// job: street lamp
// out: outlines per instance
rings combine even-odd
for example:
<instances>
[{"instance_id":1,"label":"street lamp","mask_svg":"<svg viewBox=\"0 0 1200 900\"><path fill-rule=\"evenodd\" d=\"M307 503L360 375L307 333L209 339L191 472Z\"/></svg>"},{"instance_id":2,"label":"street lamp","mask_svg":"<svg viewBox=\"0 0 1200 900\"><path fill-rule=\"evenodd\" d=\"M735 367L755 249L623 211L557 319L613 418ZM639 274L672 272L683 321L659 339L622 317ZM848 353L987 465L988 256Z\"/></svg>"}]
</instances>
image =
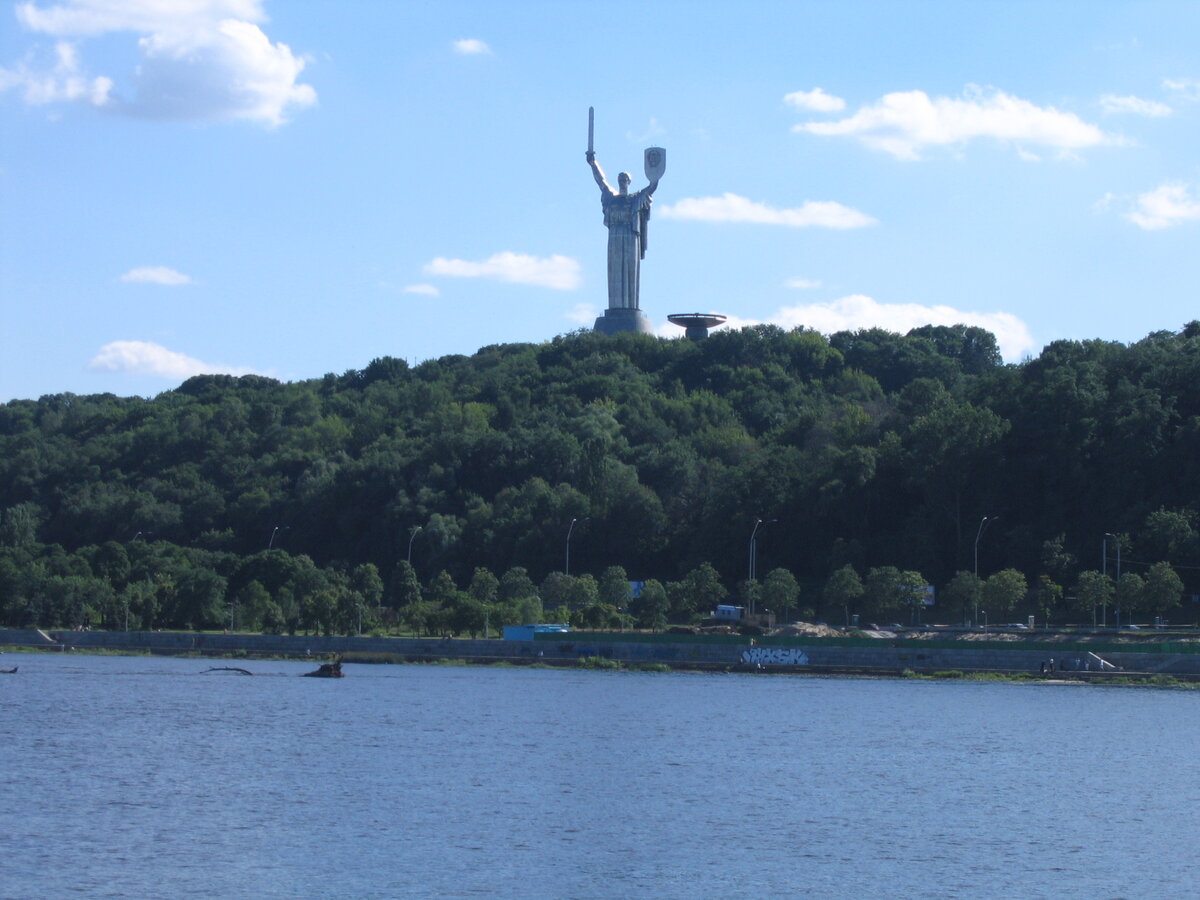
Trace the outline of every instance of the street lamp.
<instances>
[{"instance_id":1,"label":"street lamp","mask_svg":"<svg viewBox=\"0 0 1200 900\"><path fill-rule=\"evenodd\" d=\"M570 543L573 530L578 521L578 518L572 518L568 530L566 538L565 558L564 565L564 574L569 576L570 558Z\"/></svg>"},{"instance_id":2,"label":"street lamp","mask_svg":"<svg viewBox=\"0 0 1200 900\"><path fill-rule=\"evenodd\" d=\"M775 524L777 519L765 520L758 518L755 522L749 542L749 554L748 581L756 581L756 567L757 547L756 538L757 532L761 526ZM751 606L750 613L754 614L753 603L753 594L751 593L750 600Z\"/></svg>"},{"instance_id":3,"label":"street lamp","mask_svg":"<svg viewBox=\"0 0 1200 900\"><path fill-rule=\"evenodd\" d=\"M974 543L974 574L978 583L978 552L979 542L986 525L991 521L995 521L999 516L992 517L984 516L981 520L979 525ZM978 602L978 597L976 596L974 616L977 622L979 615Z\"/></svg>"},{"instance_id":4,"label":"street lamp","mask_svg":"<svg viewBox=\"0 0 1200 900\"><path fill-rule=\"evenodd\" d=\"M1121 559L1121 551L1120 542L1116 535L1111 533L1105 533L1103 544L1103 552L1102 573L1107 575L1107 540L1110 536L1114 541L1116 545L1116 582L1119 586L1120 579ZM1116 627L1120 628L1120 610L1118 606L1115 611L1116 621ZM1102 620L1102 624L1106 626L1106 602L1105 604L1105 614Z\"/></svg>"},{"instance_id":5,"label":"street lamp","mask_svg":"<svg viewBox=\"0 0 1200 900\"><path fill-rule=\"evenodd\" d=\"M284 526L276 525L272 531L268 546L268 550L273 549L273 545L279 530L289 530L291 526Z\"/></svg>"}]
</instances>

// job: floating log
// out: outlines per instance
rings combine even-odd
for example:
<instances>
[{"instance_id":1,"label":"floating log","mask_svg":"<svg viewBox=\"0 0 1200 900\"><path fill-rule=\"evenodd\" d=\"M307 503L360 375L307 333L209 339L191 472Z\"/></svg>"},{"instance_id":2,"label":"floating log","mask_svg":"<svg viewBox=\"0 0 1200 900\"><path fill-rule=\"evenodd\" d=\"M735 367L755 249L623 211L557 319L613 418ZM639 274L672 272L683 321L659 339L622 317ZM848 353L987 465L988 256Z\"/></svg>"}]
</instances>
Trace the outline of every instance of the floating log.
<instances>
[{"instance_id":1,"label":"floating log","mask_svg":"<svg viewBox=\"0 0 1200 900\"><path fill-rule=\"evenodd\" d=\"M345 676L342 670L340 661L322 664L317 670L311 672L303 673L303 677L340 678Z\"/></svg>"}]
</instances>

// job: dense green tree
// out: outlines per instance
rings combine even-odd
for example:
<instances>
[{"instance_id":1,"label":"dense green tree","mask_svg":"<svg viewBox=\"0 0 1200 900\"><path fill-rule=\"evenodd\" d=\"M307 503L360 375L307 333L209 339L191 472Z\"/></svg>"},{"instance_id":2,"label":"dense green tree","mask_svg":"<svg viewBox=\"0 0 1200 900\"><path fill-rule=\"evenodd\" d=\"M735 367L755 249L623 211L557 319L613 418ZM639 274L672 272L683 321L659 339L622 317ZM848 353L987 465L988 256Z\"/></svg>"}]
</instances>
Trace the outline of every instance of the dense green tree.
<instances>
[{"instance_id":1,"label":"dense green tree","mask_svg":"<svg viewBox=\"0 0 1200 900\"><path fill-rule=\"evenodd\" d=\"M867 613L874 614L907 612L912 623L919 622L925 599L925 578L918 572L910 570L903 571L891 566L870 568L863 582L863 600Z\"/></svg>"},{"instance_id":2,"label":"dense green tree","mask_svg":"<svg viewBox=\"0 0 1200 900\"><path fill-rule=\"evenodd\" d=\"M1147 516L1142 532L1142 539L1140 543L1150 557L1167 561L1176 560L1193 552L1197 539L1197 534L1192 524L1194 517L1191 513L1184 511L1175 511L1160 508Z\"/></svg>"},{"instance_id":3,"label":"dense green tree","mask_svg":"<svg viewBox=\"0 0 1200 900\"><path fill-rule=\"evenodd\" d=\"M36 541L38 529L44 517L43 512L37 504L26 501L7 508L0 512L0 546L11 547L20 547L32 545Z\"/></svg>"},{"instance_id":4,"label":"dense green tree","mask_svg":"<svg viewBox=\"0 0 1200 900\"><path fill-rule=\"evenodd\" d=\"M224 601L227 579L210 570L202 568L186 568L179 573L175 580L174 613L177 621L197 630L219 626L225 619Z\"/></svg>"},{"instance_id":5,"label":"dense green tree","mask_svg":"<svg viewBox=\"0 0 1200 900\"><path fill-rule=\"evenodd\" d=\"M669 605L666 590L660 582L652 578L643 583L640 594L630 602L630 610L637 628L659 630L666 627Z\"/></svg>"},{"instance_id":6,"label":"dense green tree","mask_svg":"<svg viewBox=\"0 0 1200 900\"><path fill-rule=\"evenodd\" d=\"M473 574L467 591L475 601L481 604L489 605L497 602L499 587L499 581L486 567L476 567Z\"/></svg>"},{"instance_id":7,"label":"dense green tree","mask_svg":"<svg viewBox=\"0 0 1200 900\"><path fill-rule=\"evenodd\" d=\"M802 610L796 609L801 591L796 578L788 569L776 568L769 572L763 582L762 589L762 601L767 608L775 612L781 621L786 621L793 614L811 617L813 613L811 607Z\"/></svg>"},{"instance_id":8,"label":"dense green tree","mask_svg":"<svg viewBox=\"0 0 1200 900\"><path fill-rule=\"evenodd\" d=\"M1036 590L1038 611L1043 624L1048 625L1052 615L1060 608L1063 597L1063 589L1047 575L1040 575L1038 581L1038 585Z\"/></svg>"},{"instance_id":9,"label":"dense green tree","mask_svg":"<svg viewBox=\"0 0 1200 900\"><path fill-rule=\"evenodd\" d=\"M600 594L599 584L589 573L571 579L566 596L565 601L569 608L575 609L593 605L602 601Z\"/></svg>"},{"instance_id":10,"label":"dense green tree","mask_svg":"<svg viewBox=\"0 0 1200 900\"><path fill-rule=\"evenodd\" d=\"M538 597L537 590L525 567L515 566L506 571L499 581L497 600L502 603L512 603Z\"/></svg>"},{"instance_id":11,"label":"dense green tree","mask_svg":"<svg viewBox=\"0 0 1200 900\"><path fill-rule=\"evenodd\" d=\"M1009 568L997 572L988 577L983 584L981 600L985 609L996 614L1007 614L1014 610L1024 599L1028 591L1028 584L1024 576L1017 570Z\"/></svg>"},{"instance_id":12,"label":"dense green tree","mask_svg":"<svg viewBox=\"0 0 1200 900\"><path fill-rule=\"evenodd\" d=\"M863 598L865 589L863 582L857 571L850 564L846 564L832 573L825 583L822 595L825 603L841 608L844 612L846 625L850 622L851 612Z\"/></svg>"},{"instance_id":13,"label":"dense green tree","mask_svg":"<svg viewBox=\"0 0 1200 900\"><path fill-rule=\"evenodd\" d=\"M384 599L390 609L398 611L415 603L419 603L423 598L421 587L414 568L407 560L400 560L395 566L384 593Z\"/></svg>"},{"instance_id":14,"label":"dense green tree","mask_svg":"<svg viewBox=\"0 0 1200 900\"><path fill-rule=\"evenodd\" d=\"M1052 580L1056 580L1061 583L1066 583L1075 574L1078 562L1075 555L1064 549L1066 538L1065 534L1060 534L1042 543L1041 563Z\"/></svg>"},{"instance_id":15,"label":"dense green tree","mask_svg":"<svg viewBox=\"0 0 1200 900\"><path fill-rule=\"evenodd\" d=\"M620 610L627 609L632 598L632 590L626 570L621 565L607 567L602 573L598 586L599 601Z\"/></svg>"},{"instance_id":16,"label":"dense green tree","mask_svg":"<svg viewBox=\"0 0 1200 900\"><path fill-rule=\"evenodd\" d=\"M1113 601L1115 594L1115 586L1111 577L1093 569L1080 573L1076 581L1074 592L1074 605L1076 609L1090 616L1093 625L1097 624L1098 611L1106 610Z\"/></svg>"},{"instance_id":17,"label":"dense green tree","mask_svg":"<svg viewBox=\"0 0 1200 900\"><path fill-rule=\"evenodd\" d=\"M1147 574L1143 589L1143 602L1144 608L1155 613L1159 617L1180 604L1183 587L1182 581L1168 563L1164 561L1152 565Z\"/></svg>"},{"instance_id":18,"label":"dense green tree","mask_svg":"<svg viewBox=\"0 0 1200 900\"><path fill-rule=\"evenodd\" d=\"M271 595L261 627L342 629L379 607L364 565L386 574L382 600L389 625L421 598L419 583L404 568L412 528L421 523L411 548L422 579L443 569L464 586L479 566L499 574L520 566L533 585L564 569L565 537L572 521L572 570L600 574L610 565L666 583L675 621L705 614L736 585L722 580L698 595L692 574L707 562L734 567L752 515L787 523L758 535L764 567L788 570L802 585L819 584L841 566L922 571L944 585L970 564L977 515L1003 513L1003 525L982 541L986 568L1044 573L1058 584L1076 584L1078 563L1099 550L1099 526L1121 535L1126 567L1148 577L1146 559L1172 563L1187 593L1200 593L1200 538L1195 529L1200 480L1200 324L1133 342L1053 340L1035 359L1003 365L993 336L971 325L923 326L903 335L872 328L835 334L765 326L721 330L705 342L665 341L646 335L567 334L539 344L496 345L415 365L384 357L360 369L287 384L258 376L199 376L153 398L57 395L0 404L0 552L0 596L2 624L83 622L169 628L222 623L244 587L255 581ZM208 603L190 571L228 580L223 597ZM527 617L538 604L505 600L506 615ZM960 607L943 591L939 613Z\"/></svg>"},{"instance_id":19,"label":"dense green tree","mask_svg":"<svg viewBox=\"0 0 1200 900\"><path fill-rule=\"evenodd\" d=\"M956 609L962 621L975 620L982 595L983 581L971 571L959 570L954 576L942 589L940 595L940 604L943 609Z\"/></svg>"},{"instance_id":20,"label":"dense green tree","mask_svg":"<svg viewBox=\"0 0 1200 900\"><path fill-rule=\"evenodd\" d=\"M251 581L240 588L236 593L231 595L230 628L233 630L254 631L262 629L264 621L273 602L270 594L264 586L257 581Z\"/></svg>"},{"instance_id":21,"label":"dense green tree","mask_svg":"<svg viewBox=\"0 0 1200 900\"><path fill-rule=\"evenodd\" d=\"M1145 599L1145 579L1136 573L1130 572L1124 572L1116 583L1114 602L1116 609L1116 623L1120 625L1132 624L1135 613L1144 609Z\"/></svg>"},{"instance_id":22,"label":"dense green tree","mask_svg":"<svg viewBox=\"0 0 1200 900\"><path fill-rule=\"evenodd\" d=\"M686 574L680 581L669 583L666 587L669 604L668 616L671 621L687 623L699 616L711 613L719 603L723 602L727 593L721 582L719 574L713 566L706 562Z\"/></svg>"}]
</instances>

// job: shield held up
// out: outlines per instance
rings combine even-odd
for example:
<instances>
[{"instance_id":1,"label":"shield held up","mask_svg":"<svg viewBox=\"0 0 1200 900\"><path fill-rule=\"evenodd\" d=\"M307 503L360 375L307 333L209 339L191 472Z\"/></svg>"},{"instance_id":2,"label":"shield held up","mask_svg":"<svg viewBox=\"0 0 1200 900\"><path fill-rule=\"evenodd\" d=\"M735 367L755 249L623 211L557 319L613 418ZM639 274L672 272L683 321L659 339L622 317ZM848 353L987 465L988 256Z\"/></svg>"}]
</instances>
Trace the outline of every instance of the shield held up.
<instances>
[{"instance_id":1,"label":"shield held up","mask_svg":"<svg viewBox=\"0 0 1200 900\"><path fill-rule=\"evenodd\" d=\"M644 155L644 170L646 178L653 183L659 181L665 172L666 160L666 152L664 148L658 147L645 148Z\"/></svg>"}]
</instances>

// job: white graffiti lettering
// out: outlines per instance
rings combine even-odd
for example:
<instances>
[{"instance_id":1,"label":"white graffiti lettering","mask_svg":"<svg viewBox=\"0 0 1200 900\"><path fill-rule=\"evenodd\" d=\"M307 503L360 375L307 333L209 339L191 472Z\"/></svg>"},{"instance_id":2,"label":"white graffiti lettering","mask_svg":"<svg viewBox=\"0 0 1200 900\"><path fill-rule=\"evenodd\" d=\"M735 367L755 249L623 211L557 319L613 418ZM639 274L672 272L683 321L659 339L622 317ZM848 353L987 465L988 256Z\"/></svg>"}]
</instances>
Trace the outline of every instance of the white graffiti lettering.
<instances>
[{"instance_id":1,"label":"white graffiti lettering","mask_svg":"<svg viewBox=\"0 0 1200 900\"><path fill-rule=\"evenodd\" d=\"M805 652L798 648L764 647L754 647L744 651L741 655L742 663L756 665L780 665L805 666L809 664L809 660Z\"/></svg>"}]
</instances>

